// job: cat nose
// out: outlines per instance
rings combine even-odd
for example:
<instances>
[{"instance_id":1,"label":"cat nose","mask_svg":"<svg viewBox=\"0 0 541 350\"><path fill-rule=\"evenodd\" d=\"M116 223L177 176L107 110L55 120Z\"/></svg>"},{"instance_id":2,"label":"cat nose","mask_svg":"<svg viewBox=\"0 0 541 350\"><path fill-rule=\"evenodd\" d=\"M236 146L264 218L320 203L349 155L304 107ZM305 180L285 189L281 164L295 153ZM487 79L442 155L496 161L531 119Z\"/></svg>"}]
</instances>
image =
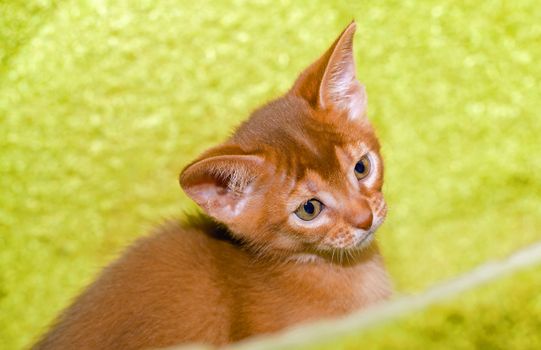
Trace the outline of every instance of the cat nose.
<instances>
[{"instance_id":1,"label":"cat nose","mask_svg":"<svg viewBox=\"0 0 541 350\"><path fill-rule=\"evenodd\" d=\"M370 207L366 201L362 201L365 202L358 206L352 214L351 221L352 225L359 229L368 230L372 227L373 217L372 211Z\"/></svg>"}]
</instances>

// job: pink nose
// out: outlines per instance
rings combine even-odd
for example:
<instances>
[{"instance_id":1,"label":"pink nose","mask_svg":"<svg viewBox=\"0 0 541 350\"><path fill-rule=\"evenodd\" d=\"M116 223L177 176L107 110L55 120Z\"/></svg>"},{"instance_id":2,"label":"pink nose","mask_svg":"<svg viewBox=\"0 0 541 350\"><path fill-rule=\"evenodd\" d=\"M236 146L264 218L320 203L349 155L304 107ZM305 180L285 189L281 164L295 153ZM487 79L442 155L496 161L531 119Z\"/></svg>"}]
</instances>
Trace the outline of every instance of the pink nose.
<instances>
[{"instance_id":1,"label":"pink nose","mask_svg":"<svg viewBox=\"0 0 541 350\"><path fill-rule=\"evenodd\" d=\"M372 211L367 202L363 200L356 208L352 211L351 220L352 225L359 229L368 230L372 227L373 216Z\"/></svg>"},{"instance_id":2,"label":"pink nose","mask_svg":"<svg viewBox=\"0 0 541 350\"><path fill-rule=\"evenodd\" d=\"M354 222L354 226L361 229L365 230L369 230L371 228L373 219L373 215L371 211L369 209L368 211L364 211L355 216Z\"/></svg>"}]
</instances>

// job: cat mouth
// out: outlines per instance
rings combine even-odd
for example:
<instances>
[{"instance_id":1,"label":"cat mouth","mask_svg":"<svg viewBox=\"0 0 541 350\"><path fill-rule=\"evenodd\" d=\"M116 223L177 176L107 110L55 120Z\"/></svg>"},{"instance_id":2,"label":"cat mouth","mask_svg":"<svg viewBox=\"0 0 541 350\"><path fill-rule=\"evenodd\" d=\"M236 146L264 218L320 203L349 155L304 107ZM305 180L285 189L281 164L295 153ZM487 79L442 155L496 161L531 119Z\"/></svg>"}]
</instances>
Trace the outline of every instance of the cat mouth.
<instances>
[{"instance_id":1,"label":"cat mouth","mask_svg":"<svg viewBox=\"0 0 541 350\"><path fill-rule=\"evenodd\" d=\"M375 233L376 229L372 230L372 229L368 231L363 235L362 235L359 241L354 245L353 249L363 248L369 244L374 238Z\"/></svg>"},{"instance_id":2,"label":"cat mouth","mask_svg":"<svg viewBox=\"0 0 541 350\"><path fill-rule=\"evenodd\" d=\"M361 230L355 233L349 244L344 244L341 242L337 244L329 243L320 246L310 253L311 259L307 259L307 256L296 257L295 261L299 262L318 261L325 261L341 265L345 264L346 265L355 264L358 258L362 257L362 252L370 246L374 239L377 226L367 231Z\"/></svg>"},{"instance_id":3,"label":"cat mouth","mask_svg":"<svg viewBox=\"0 0 541 350\"><path fill-rule=\"evenodd\" d=\"M330 238L328 237L324 238L323 241L316 243L316 250L328 252L338 252L340 251L353 253L361 251L369 247L375 239L376 233L386 217L378 215L374 217L372 225L368 230L358 229L353 229L350 231L339 236Z\"/></svg>"},{"instance_id":4,"label":"cat mouth","mask_svg":"<svg viewBox=\"0 0 541 350\"><path fill-rule=\"evenodd\" d=\"M326 242L324 243L320 250L327 252L337 252L341 251L346 252L350 252L361 251L366 248L371 244L374 239L377 226L367 231L363 230L357 230L351 233L350 237L337 240L338 241Z\"/></svg>"},{"instance_id":5,"label":"cat mouth","mask_svg":"<svg viewBox=\"0 0 541 350\"><path fill-rule=\"evenodd\" d=\"M355 245L355 247L360 247L364 245L365 243L369 243L370 240L371 242L374 237L375 231L369 230L371 231L366 232L359 242L358 241Z\"/></svg>"},{"instance_id":6,"label":"cat mouth","mask_svg":"<svg viewBox=\"0 0 541 350\"><path fill-rule=\"evenodd\" d=\"M386 216L381 216L377 215L374 219L373 223L369 230L365 231L366 230L357 230L354 234L354 242L353 246L348 249L354 249L356 250L366 248L373 241L375 237L375 233L377 232L379 228L382 224Z\"/></svg>"}]
</instances>

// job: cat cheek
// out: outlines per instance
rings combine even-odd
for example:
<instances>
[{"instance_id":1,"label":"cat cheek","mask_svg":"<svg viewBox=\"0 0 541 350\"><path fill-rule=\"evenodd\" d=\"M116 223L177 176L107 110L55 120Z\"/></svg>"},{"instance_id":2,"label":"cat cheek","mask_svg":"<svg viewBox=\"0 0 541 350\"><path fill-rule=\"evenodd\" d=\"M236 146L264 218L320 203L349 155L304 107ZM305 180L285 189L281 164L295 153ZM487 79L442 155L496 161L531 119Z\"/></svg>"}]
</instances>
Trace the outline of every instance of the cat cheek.
<instances>
[{"instance_id":1,"label":"cat cheek","mask_svg":"<svg viewBox=\"0 0 541 350\"><path fill-rule=\"evenodd\" d=\"M374 225L372 226L378 226L382 224L387 214L387 205L384 198L382 193L380 192L379 192L374 195L370 201L370 205L374 214Z\"/></svg>"}]
</instances>

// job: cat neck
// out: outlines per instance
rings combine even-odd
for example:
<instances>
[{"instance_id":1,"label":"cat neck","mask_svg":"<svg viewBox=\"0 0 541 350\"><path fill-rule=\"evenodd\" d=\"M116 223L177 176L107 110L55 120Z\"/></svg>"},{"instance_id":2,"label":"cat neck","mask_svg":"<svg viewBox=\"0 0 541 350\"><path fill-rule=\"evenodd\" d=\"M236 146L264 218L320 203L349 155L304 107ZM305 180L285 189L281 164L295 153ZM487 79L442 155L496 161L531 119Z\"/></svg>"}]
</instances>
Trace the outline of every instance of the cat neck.
<instances>
[{"instance_id":1,"label":"cat neck","mask_svg":"<svg viewBox=\"0 0 541 350\"><path fill-rule=\"evenodd\" d=\"M245 243L240 239L225 225L215 220L211 217L200 212L195 213L185 214L185 220L181 223L182 227L194 229L204 234L211 239L222 241L226 242L234 246L241 248L245 246Z\"/></svg>"},{"instance_id":2,"label":"cat neck","mask_svg":"<svg viewBox=\"0 0 541 350\"><path fill-rule=\"evenodd\" d=\"M250 273L254 274L252 280L260 280L260 276L265 276L262 287L266 289L270 285L281 287L276 289L283 296L291 300L298 300L300 304L306 295L318 295L321 302L334 305L329 312L338 315L343 311L371 304L391 296L392 286L385 268L383 259L376 244L372 244L366 248L348 256L337 257L337 252L332 259L325 256L305 253L293 255L280 262L269 260L257 260L252 264Z\"/></svg>"}]
</instances>

